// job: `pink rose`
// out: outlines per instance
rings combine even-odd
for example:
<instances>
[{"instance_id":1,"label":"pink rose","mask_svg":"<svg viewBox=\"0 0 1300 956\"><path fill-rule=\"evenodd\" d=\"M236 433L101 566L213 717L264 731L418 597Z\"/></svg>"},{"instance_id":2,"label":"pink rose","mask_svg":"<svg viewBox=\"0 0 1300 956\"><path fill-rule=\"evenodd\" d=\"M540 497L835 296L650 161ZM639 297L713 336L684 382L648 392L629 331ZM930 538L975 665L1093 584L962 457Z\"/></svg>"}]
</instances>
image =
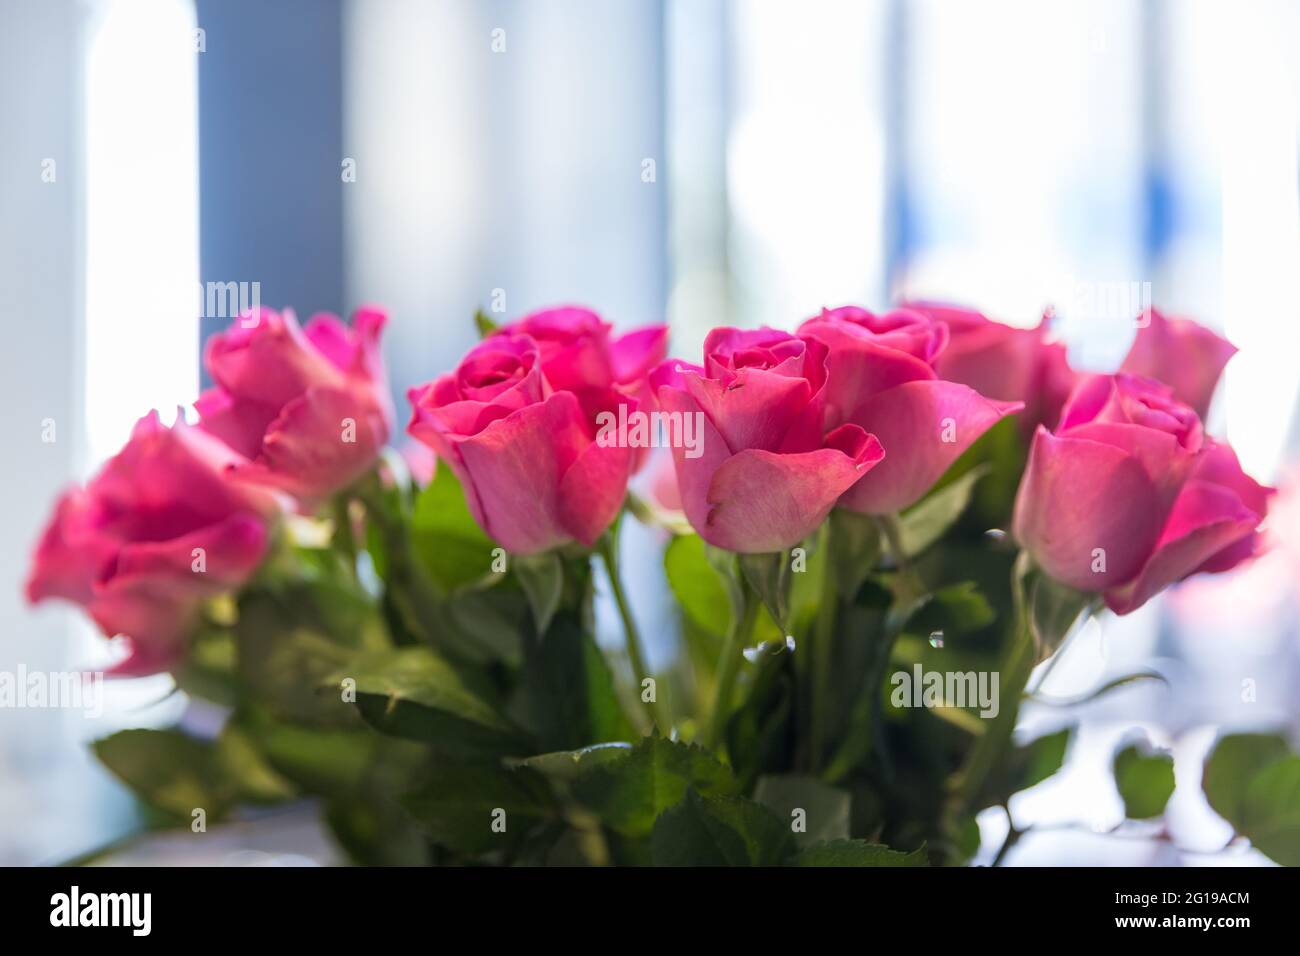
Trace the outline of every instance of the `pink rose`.
<instances>
[{"instance_id":1,"label":"pink rose","mask_svg":"<svg viewBox=\"0 0 1300 956\"><path fill-rule=\"evenodd\" d=\"M1122 374L1085 377L1068 401L1055 434L1039 427L1017 497L1014 525L1016 537L1050 576L1082 591L1103 592L1108 606L1121 615L1137 608L1168 585L1198 570L1223 570L1248 557L1255 547L1255 529L1263 518L1270 492L1243 474L1230 448L1205 440L1199 418L1190 407L1177 400L1165 384Z\"/></svg>"},{"instance_id":2,"label":"pink rose","mask_svg":"<svg viewBox=\"0 0 1300 956\"><path fill-rule=\"evenodd\" d=\"M841 495L884 458L879 441L853 424L825 430L826 350L821 344L772 329L745 330L721 327L710 332L705 342L703 368L669 360L650 377L663 411L678 418L683 435L694 434L695 443L674 442L672 450L681 501L688 520L706 542L741 553L774 552L796 545L819 526Z\"/></svg>"},{"instance_id":3,"label":"pink rose","mask_svg":"<svg viewBox=\"0 0 1300 956\"><path fill-rule=\"evenodd\" d=\"M949 333L948 346L933 364L941 379L967 385L986 397L998 400L1023 402L1026 408L1020 417L1027 434L1038 424L1055 425L1063 405L1073 387L1076 376L1068 364L1065 348L1061 343L1046 341L1049 329L1045 316L1035 328L1016 328L989 319L980 312L957 306L914 301L905 305L945 324Z\"/></svg>"},{"instance_id":4,"label":"pink rose","mask_svg":"<svg viewBox=\"0 0 1300 956\"><path fill-rule=\"evenodd\" d=\"M208 339L205 362L216 384L195 402L202 429L219 438L249 460L234 467L239 478L281 489L311 504L344 488L368 470L390 435L394 419L378 340L387 317L380 310L365 308L355 313L351 330L333 315L317 314L301 329L291 311L277 313L267 308L241 318L229 330Z\"/></svg>"},{"instance_id":5,"label":"pink rose","mask_svg":"<svg viewBox=\"0 0 1300 956\"><path fill-rule=\"evenodd\" d=\"M851 510L871 514L896 513L921 498L963 451L999 419L1022 408L1021 402L990 401L966 385L941 380L931 363L941 356L949 333L945 325L918 312L902 309L878 317L855 307L822 312L799 327L800 338L818 343L828 350L825 396L825 427L833 429L850 422L878 438L886 453L885 461L849 489L839 504Z\"/></svg>"},{"instance_id":6,"label":"pink rose","mask_svg":"<svg viewBox=\"0 0 1300 956\"><path fill-rule=\"evenodd\" d=\"M1188 319L1171 319L1152 309L1142 315L1148 323L1139 329L1128 354L1121 365L1121 371L1158 380L1170 386L1178 399L1189 405L1202 417L1207 414L1212 396L1224 368L1236 349L1231 343L1208 329Z\"/></svg>"},{"instance_id":7,"label":"pink rose","mask_svg":"<svg viewBox=\"0 0 1300 956\"><path fill-rule=\"evenodd\" d=\"M127 674L146 674L166 669L183 656L185 639L200 601L245 583L260 562L267 548L268 525L279 509L273 493L229 481L223 474L239 458L224 445L180 420L169 430L153 412L138 421L126 446L86 485L65 492L39 542L25 591L30 602L60 597L85 607L106 636L124 635L129 641L131 656L114 670Z\"/></svg>"},{"instance_id":8,"label":"pink rose","mask_svg":"<svg viewBox=\"0 0 1300 956\"><path fill-rule=\"evenodd\" d=\"M541 370L554 390L578 391L583 388L611 389L617 386L639 397L647 375L666 357L668 329L666 325L653 325L632 330L617 338L611 338L611 327L593 311L582 307L568 306L536 311L499 330L496 334L526 334L536 342L539 351Z\"/></svg>"},{"instance_id":9,"label":"pink rose","mask_svg":"<svg viewBox=\"0 0 1300 956\"><path fill-rule=\"evenodd\" d=\"M586 386L578 392L555 390L542 374L541 349L531 336L507 332L490 336L470 351L455 371L408 392L414 411L408 431L434 449L440 461L452 468L464 487L470 510L485 532L513 554L532 554L576 540L590 547L614 520L623 502L634 449L597 443L596 415L624 404L635 409L636 401L611 389Z\"/></svg>"}]
</instances>

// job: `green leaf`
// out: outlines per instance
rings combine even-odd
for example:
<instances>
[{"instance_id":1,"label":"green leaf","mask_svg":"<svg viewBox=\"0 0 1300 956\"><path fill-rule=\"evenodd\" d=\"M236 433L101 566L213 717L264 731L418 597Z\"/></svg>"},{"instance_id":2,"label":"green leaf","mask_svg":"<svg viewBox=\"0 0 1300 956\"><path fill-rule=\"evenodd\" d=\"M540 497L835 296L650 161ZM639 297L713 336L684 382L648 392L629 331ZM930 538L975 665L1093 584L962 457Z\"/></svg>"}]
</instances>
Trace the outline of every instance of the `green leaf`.
<instances>
[{"instance_id":1,"label":"green leaf","mask_svg":"<svg viewBox=\"0 0 1300 956\"><path fill-rule=\"evenodd\" d=\"M1300 756L1291 755L1270 764L1255 774L1247 787L1242 805L1239 831L1249 838L1254 846L1282 866L1300 866Z\"/></svg>"},{"instance_id":2,"label":"green leaf","mask_svg":"<svg viewBox=\"0 0 1300 956\"><path fill-rule=\"evenodd\" d=\"M419 829L401 807L392 801L361 796L333 798L325 802L324 819L335 839L355 863L365 866L423 866L429 863L428 847Z\"/></svg>"},{"instance_id":3,"label":"green leaf","mask_svg":"<svg viewBox=\"0 0 1300 956\"><path fill-rule=\"evenodd\" d=\"M1067 726L1053 733L1042 736L1013 751L1011 763L1018 771L1018 791L1032 787L1058 772L1062 766L1074 730L1074 726Z\"/></svg>"},{"instance_id":4,"label":"green leaf","mask_svg":"<svg viewBox=\"0 0 1300 956\"><path fill-rule=\"evenodd\" d=\"M432 840L457 852L475 856L494 850L507 850L524 837L536 825L552 813L552 797L544 779L528 767L509 769L486 763L439 763L430 774L426 784L401 798L401 804Z\"/></svg>"},{"instance_id":5,"label":"green leaf","mask_svg":"<svg viewBox=\"0 0 1300 956\"><path fill-rule=\"evenodd\" d=\"M230 719L226 724L216 743L214 756L219 773L229 781L238 798L253 803L274 804L297 797L298 791L293 783L277 771L258 747L252 735L235 719Z\"/></svg>"},{"instance_id":6,"label":"green leaf","mask_svg":"<svg viewBox=\"0 0 1300 956\"><path fill-rule=\"evenodd\" d=\"M526 767L536 771L554 781L570 783L597 765L625 758L632 748L632 744L624 742L607 742L593 745L575 750L554 752L523 758L506 758L506 765Z\"/></svg>"},{"instance_id":7,"label":"green leaf","mask_svg":"<svg viewBox=\"0 0 1300 956\"><path fill-rule=\"evenodd\" d=\"M328 795L353 793L364 783L370 770L385 751L423 756L424 749L407 742L379 736L358 722L356 729L343 730L306 727L278 720L263 709L248 707L231 718L251 740L273 770L307 792Z\"/></svg>"},{"instance_id":8,"label":"green leaf","mask_svg":"<svg viewBox=\"0 0 1300 956\"><path fill-rule=\"evenodd\" d=\"M523 589L510 586L514 582L503 582L478 590L462 590L448 599L443 606L447 616L441 636L448 640L448 655L478 662L501 661L510 666L517 666L523 655L524 640L531 638L532 610Z\"/></svg>"},{"instance_id":9,"label":"green leaf","mask_svg":"<svg viewBox=\"0 0 1300 956\"><path fill-rule=\"evenodd\" d=\"M739 565L739 555L721 548L705 543L703 547L706 561L713 569L724 585L734 621L740 621L743 617L746 605L746 598L743 586L743 574Z\"/></svg>"},{"instance_id":10,"label":"green leaf","mask_svg":"<svg viewBox=\"0 0 1300 956\"><path fill-rule=\"evenodd\" d=\"M733 615L732 602L727 582L708 559L703 540L696 534L673 537L665 552L664 563L669 585L684 614L698 627L719 639L723 638L732 624Z\"/></svg>"},{"instance_id":11,"label":"green leaf","mask_svg":"<svg viewBox=\"0 0 1300 956\"><path fill-rule=\"evenodd\" d=\"M969 862L978 852L981 844L981 836L979 826L975 816L963 816L951 821L949 825L950 829L948 835L955 857L955 861L959 863Z\"/></svg>"},{"instance_id":12,"label":"green leaf","mask_svg":"<svg viewBox=\"0 0 1300 956\"><path fill-rule=\"evenodd\" d=\"M350 708L340 706L339 698L323 698L315 691L330 674L356 656L358 651L382 648L387 641L375 609L363 597L328 582L299 581L272 589L248 588L240 597L236 638L238 679L253 700L285 720L323 726L349 726L356 723Z\"/></svg>"},{"instance_id":13,"label":"green leaf","mask_svg":"<svg viewBox=\"0 0 1300 956\"><path fill-rule=\"evenodd\" d=\"M901 542L906 554L910 556L918 555L941 537L958 520L970 501L976 483L990 471L989 465L982 464L976 466L949 483L935 490L902 514L899 518Z\"/></svg>"},{"instance_id":14,"label":"green leaf","mask_svg":"<svg viewBox=\"0 0 1300 956\"><path fill-rule=\"evenodd\" d=\"M656 866L778 866L790 852L793 841L787 825L762 805L743 798L722 796L704 797L690 787L681 802L663 812L654 823L651 839L652 856Z\"/></svg>"},{"instance_id":15,"label":"green leaf","mask_svg":"<svg viewBox=\"0 0 1300 956\"><path fill-rule=\"evenodd\" d=\"M1247 788L1256 775L1272 764L1290 755L1290 749L1285 738L1277 734L1247 733L1225 735L1218 742L1205 763L1202 781L1202 786L1210 806L1221 816L1240 830Z\"/></svg>"},{"instance_id":16,"label":"green leaf","mask_svg":"<svg viewBox=\"0 0 1300 956\"><path fill-rule=\"evenodd\" d=\"M1031 788L1054 774L1062 767L1074 727L1068 726L1056 732L1037 738L1025 745L1013 748L1001 765L990 777L982 806L1004 805L1012 794Z\"/></svg>"},{"instance_id":17,"label":"green leaf","mask_svg":"<svg viewBox=\"0 0 1300 956\"><path fill-rule=\"evenodd\" d=\"M761 776L758 780L753 798L774 812L778 818L792 825L797 811L801 811L802 828L794 830L794 838L801 847L808 847L818 842L848 838L850 826L851 796L848 791L831 786L814 777L790 774Z\"/></svg>"},{"instance_id":18,"label":"green leaf","mask_svg":"<svg viewBox=\"0 0 1300 956\"><path fill-rule=\"evenodd\" d=\"M436 743L445 749L518 753L527 749L527 737L478 694L452 666L428 648L407 648L361 657L327 682L330 687L347 689L344 680L355 681L356 706L365 720L379 731L402 738Z\"/></svg>"},{"instance_id":19,"label":"green leaf","mask_svg":"<svg viewBox=\"0 0 1300 956\"><path fill-rule=\"evenodd\" d=\"M1034 702L1045 706L1062 707L1073 707L1098 699L1113 691L1141 681L1152 680L1168 685L1168 679L1163 675L1154 671L1140 671L1111 679L1093 690L1073 697L1053 697L1035 693L1027 696Z\"/></svg>"},{"instance_id":20,"label":"green leaf","mask_svg":"<svg viewBox=\"0 0 1300 956\"><path fill-rule=\"evenodd\" d=\"M1137 744L1130 744L1116 753L1113 762L1113 772L1117 788L1124 803L1126 816L1131 819L1148 819L1162 815L1175 786L1173 758L1171 754L1147 752Z\"/></svg>"},{"instance_id":21,"label":"green leaf","mask_svg":"<svg viewBox=\"0 0 1300 956\"><path fill-rule=\"evenodd\" d=\"M661 812L681 801L691 786L705 796L728 795L735 791L736 783L729 769L703 748L669 740L655 734L641 739L623 758L603 762L575 781L573 792L576 799L596 813L607 826L626 837L648 836Z\"/></svg>"},{"instance_id":22,"label":"green leaf","mask_svg":"<svg viewBox=\"0 0 1300 956\"><path fill-rule=\"evenodd\" d=\"M548 551L537 555L517 558L514 563L514 571L529 602L537 635L545 633L559 606L563 587L563 565L557 552Z\"/></svg>"},{"instance_id":23,"label":"green leaf","mask_svg":"<svg viewBox=\"0 0 1300 956\"><path fill-rule=\"evenodd\" d=\"M235 675L237 659L235 634L226 627L200 625L192 636L189 654L172 672L177 687L192 697L199 697L223 706L232 707L237 704L241 691Z\"/></svg>"},{"instance_id":24,"label":"green leaf","mask_svg":"<svg viewBox=\"0 0 1300 956\"><path fill-rule=\"evenodd\" d=\"M910 852L901 852L882 845L872 844L862 840L851 840L843 839L820 844L806 849L795 858L793 865L804 867L923 867L929 865L924 847Z\"/></svg>"},{"instance_id":25,"label":"green leaf","mask_svg":"<svg viewBox=\"0 0 1300 956\"><path fill-rule=\"evenodd\" d=\"M1220 740L1206 762L1203 777L1203 787L1212 808L1227 820L1258 849L1276 862L1288 866L1300 866L1300 757L1291 752L1286 740L1278 734L1229 734Z\"/></svg>"},{"instance_id":26,"label":"green leaf","mask_svg":"<svg viewBox=\"0 0 1300 956\"><path fill-rule=\"evenodd\" d=\"M482 309L477 309L474 315L474 323L480 338L487 338L499 329L499 324L487 315Z\"/></svg>"},{"instance_id":27,"label":"green leaf","mask_svg":"<svg viewBox=\"0 0 1300 956\"><path fill-rule=\"evenodd\" d=\"M979 466L989 470L984 478L976 484L970 505L962 522L967 529L978 533L993 527L1004 528L1010 524L1014 501L1025 466L1027 455L1026 442L1022 436L1023 422L1021 415L1009 415L996 422L965 451L936 484L936 490L941 490Z\"/></svg>"},{"instance_id":28,"label":"green leaf","mask_svg":"<svg viewBox=\"0 0 1300 956\"><path fill-rule=\"evenodd\" d=\"M996 616L992 607L973 581L965 581L944 587L924 596L909 606L905 611L906 619L901 627L907 631L923 635L940 632L950 635L980 630L993 622Z\"/></svg>"},{"instance_id":29,"label":"green leaf","mask_svg":"<svg viewBox=\"0 0 1300 956\"><path fill-rule=\"evenodd\" d=\"M611 669L587 628L583 626L580 613L566 608L557 613L545 635L528 645L521 689L521 722L536 734L546 751L574 750L593 744L628 740L637 735L619 698Z\"/></svg>"},{"instance_id":30,"label":"green leaf","mask_svg":"<svg viewBox=\"0 0 1300 956\"><path fill-rule=\"evenodd\" d=\"M95 742L93 748L99 760L144 801L177 822L189 822L194 809L203 809L210 821L219 819L233 803L234 792L215 759L215 745L172 730L132 729L119 732Z\"/></svg>"},{"instance_id":31,"label":"green leaf","mask_svg":"<svg viewBox=\"0 0 1300 956\"><path fill-rule=\"evenodd\" d=\"M492 581L493 552L498 547L482 530L474 520L469 510L459 481L448 467L439 467L430 483L417 496L411 519L411 544L417 558L430 576L445 593Z\"/></svg>"}]
</instances>

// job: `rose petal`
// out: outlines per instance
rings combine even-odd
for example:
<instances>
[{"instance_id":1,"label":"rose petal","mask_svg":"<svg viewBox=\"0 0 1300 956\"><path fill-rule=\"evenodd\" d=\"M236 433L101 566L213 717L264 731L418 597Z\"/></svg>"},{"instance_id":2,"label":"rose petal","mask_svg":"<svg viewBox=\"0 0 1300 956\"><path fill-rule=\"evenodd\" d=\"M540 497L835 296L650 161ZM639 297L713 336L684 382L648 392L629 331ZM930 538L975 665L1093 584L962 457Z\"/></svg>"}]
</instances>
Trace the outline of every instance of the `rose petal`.
<instances>
[{"instance_id":1,"label":"rose petal","mask_svg":"<svg viewBox=\"0 0 1300 956\"><path fill-rule=\"evenodd\" d=\"M343 375L306 337L291 312L278 313L264 308L255 316L256 324L245 328L243 318L226 331L209 337L205 349L205 362L215 381L229 392L249 400L279 408L313 385L342 385Z\"/></svg>"},{"instance_id":2,"label":"rose petal","mask_svg":"<svg viewBox=\"0 0 1300 956\"><path fill-rule=\"evenodd\" d=\"M1091 440L1110 445L1125 451L1143 466L1159 494L1161 518L1165 515L1190 473L1197 456L1184 449L1173 435L1148 427L1105 422L1092 422L1059 431L1058 436Z\"/></svg>"},{"instance_id":3,"label":"rose petal","mask_svg":"<svg viewBox=\"0 0 1300 956\"><path fill-rule=\"evenodd\" d=\"M653 368L663 361L667 353L668 327L664 325L654 325L632 330L614 340L609 347L615 381L621 384L630 384L648 375Z\"/></svg>"},{"instance_id":4,"label":"rose petal","mask_svg":"<svg viewBox=\"0 0 1300 956\"><path fill-rule=\"evenodd\" d=\"M686 457L686 449L679 445L671 447L682 508L692 526L699 530L706 526L711 507L708 498L709 486L714 474L730 456L731 452L724 438L688 391L683 388L665 386L658 391L659 402L665 412L679 414L684 421L690 416L700 415L701 430L698 436L698 457Z\"/></svg>"},{"instance_id":5,"label":"rose petal","mask_svg":"<svg viewBox=\"0 0 1300 956\"><path fill-rule=\"evenodd\" d=\"M454 448L463 469L464 478L475 493L470 505L485 532L513 554L531 554L558 546L569 541L560 500L560 482L589 442L578 399L570 392L556 392L543 402L527 406L495 422L477 434L455 441Z\"/></svg>"},{"instance_id":6,"label":"rose petal","mask_svg":"<svg viewBox=\"0 0 1300 956\"><path fill-rule=\"evenodd\" d=\"M1001 418L1022 408L1022 403L992 402L965 386L942 380L911 381L869 397L854 416L854 421L879 439L889 457L846 494L842 506L866 514L892 514L919 500L970 445Z\"/></svg>"},{"instance_id":7,"label":"rose petal","mask_svg":"<svg viewBox=\"0 0 1300 956\"><path fill-rule=\"evenodd\" d=\"M787 433L807 406L812 396L812 388L807 379L758 368L742 368L729 384L687 373L683 376L686 388L722 435L729 449L734 452L748 449L779 450Z\"/></svg>"},{"instance_id":8,"label":"rose petal","mask_svg":"<svg viewBox=\"0 0 1300 956\"><path fill-rule=\"evenodd\" d=\"M130 651L129 656L114 667L111 673L123 676L140 676L167 670L184 656L185 637L197 609L197 601L191 596L150 586L137 580L106 587L95 598L87 610L105 637L124 636Z\"/></svg>"},{"instance_id":9,"label":"rose petal","mask_svg":"<svg viewBox=\"0 0 1300 956\"><path fill-rule=\"evenodd\" d=\"M907 382L933 380L936 375L927 363L913 356L875 341L868 332L848 324L813 320L800 327L800 336L814 340L827 347L825 400L827 426L832 427L850 421L864 424L860 416L863 405L878 393Z\"/></svg>"},{"instance_id":10,"label":"rose petal","mask_svg":"<svg viewBox=\"0 0 1300 956\"><path fill-rule=\"evenodd\" d=\"M228 470L238 479L282 489L308 502L314 501L348 485L366 471L388 438L389 428L385 414L365 395L346 388L312 388L287 404L267 430L257 457L249 463L232 465Z\"/></svg>"},{"instance_id":11,"label":"rose petal","mask_svg":"<svg viewBox=\"0 0 1300 956\"><path fill-rule=\"evenodd\" d=\"M260 448L263 435L279 413L276 407L246 400L237 399L218 385L202 393L193 405L200 418L199 428L219 439L246 458L253 458Z\"/></svg>"},{"instance_id":12,"label":"rose petal","mask_svg":"<svg viewBox=\"0 0 1300 956\"><path fill-rule=\"evenodd\" d=\"M1203 419L1207 412L1215 389L1225 366L1237 350L1230 342L1212 331L1190 320L1168 318L1152 308L1143 317L1148 323L1139 329L1128 354L1121 365L1121 371L1157 379L1170 385L1178 398L1192 407Z\"/></svg>"},{"instance_id":13,"label":"rose petal","mask_svg":"<svg viewBox=\"0 0 1300 956\"><path fill-rule=\"evenodd\" d=\"M1204 562L1252 534L1260 517L1244 505L1236 494L1227 488L1207 482L1192 480L1186 484L1171 513L1154 552L1131 584L1105 592L1107 605L1117 614L1127 614L1139 607L1168 586L1196 571Z\"/></svg>"},{"instance_id":14,"label":"rose petal","mask_svg":"<svg viewBox=\"0 0 1300 956\"><path fill-rule=\"evenodd\" d=\"M168 587L198 595L213 594L238 586L256 570L266 552L268 535L264 522L253 514L234 514L222 521L177 538L156 542L134 542L123 545L115 565L99 586L126 586L134 583Z\"/></svg>"},{"instance_id":15,"label":"rose petal","mask_svg":"<svg viewBox=\"0 0 1300 956\"><path fill-rule=\"evenodd\" d=\"M1016 538L1050 576L1077 589L1096 592L1123 585L1137 575L1160 535L1161 521L1158 494L1142 465L1126 452L1111 445L1075 438L1058 438L1040 426L1036 432L1017 498L1013 525ZM1104 570L1092 570L1104 559Z\"/></svg>"},{"instance_id":16,"label":"rose petal","mask_svg":"<svg viewBox=\"0 0 1300 956\"><path fill-rule=\"evenodd\" d=\"M854 425L845 425L829 438L835 446L800 454L780 454L754 449L744 450L725 461L714 474L706 496L710 508L703 526L696 526L703 538L716 546L743 553L775 552L793 546L810 534L823 522L841 494L885 457L878 441Z\"/></svg>"},{"instance_id":17,"label":"rose petal","mask_svg":"<svg viewBox=\"0 0 1300 956\"><path fill-rule=\"evenodd\" d=\"M120 539L109 531L101 530L98 514L93 498L82 488L71 488L59 498L52 517L42 534L32 560L32 568L25 586L25 594L28 601L34 603L51 598L61 598L85 605L93 595L93 583L112 562L120 545Z\"/></svg>"}]
</instances>

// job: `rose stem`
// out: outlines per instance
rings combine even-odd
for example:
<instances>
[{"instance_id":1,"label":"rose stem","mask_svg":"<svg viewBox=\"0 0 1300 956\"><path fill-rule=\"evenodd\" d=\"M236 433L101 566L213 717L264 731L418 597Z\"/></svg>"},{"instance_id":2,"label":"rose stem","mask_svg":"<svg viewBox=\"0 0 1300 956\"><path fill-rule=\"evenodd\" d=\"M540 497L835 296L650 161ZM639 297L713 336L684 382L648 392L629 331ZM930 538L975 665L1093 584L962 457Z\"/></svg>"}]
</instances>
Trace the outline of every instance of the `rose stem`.
<instances>
[{"instance_id":1,"label":"rose stem","mask_svg":"<svg viewBox=\"0 0 1300 956\"><path fill-rule=\"evenodd\" d=\"M709 726L703 741L707 747L716 748L720 743L743 656L743 651L756 624L760 603L742 579L741 584L744 593L743 612L728 631L721 653L713 706L709 716Z\"/></svg>"},{"instance_id":2,"label":"rose stem","mask_svg":"<svg viewBox=\"0 0 1300 956\"><path fill-rule=\"evenodd\" d=\"M622 582L615 553L615 539L610 535L606 535L601 542L599 550L607 571L613 594L624 628L627 654L636 680L638 696L644 691L649 675L640 634L631 611ZM651 704L652 720L662 733L671 732L672 724L659 700L658 687L654 683L654 695Z\"/></svg>"}]
</instances>

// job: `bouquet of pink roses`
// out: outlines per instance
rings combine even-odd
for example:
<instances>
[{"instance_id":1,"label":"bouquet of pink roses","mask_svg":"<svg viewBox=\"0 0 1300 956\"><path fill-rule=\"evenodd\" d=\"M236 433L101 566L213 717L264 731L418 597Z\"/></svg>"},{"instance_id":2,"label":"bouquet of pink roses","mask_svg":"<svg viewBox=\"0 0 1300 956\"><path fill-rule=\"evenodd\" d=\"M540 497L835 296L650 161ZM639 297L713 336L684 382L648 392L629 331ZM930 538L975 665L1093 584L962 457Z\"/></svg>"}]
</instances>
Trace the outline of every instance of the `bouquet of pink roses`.
<instances>
[{"instance_id":1,"label":"bouquet of pink roses","mask_svg":"<svg viewBox=\"0 0 1300 956\"><path fill-rule=\"evenodd\" d=\"M966 309L917 302L879 316L853 306L824 311L795 330L715 328L698 365L669 358L662 325L620 335L586 308L552 308L499 328L480 314L481 340L452 371L411 390L409 431L421 454L393 454L395 415L379 350L384 313L364 308L351 321L258 310L209 342L204 361L216 385L196 402L197 425L142 417L127 444L89 483L64 493L36 550L28 597L72 600L127 649L118 674L170 673L183 691L223 705L229 714L215 738L177 729L124 731L96 743L97 756L142 798L159 828L258 812L258 805L310 799L347 853L362 863L857 865L962 864L980 848L975 817L1060 768L1071 731L1020 741L1012 732L1034 673L1088 613L1129 613L1189 574L1227 570L1255 554L1271 491L1243 473L1230 447L1204 434L1201 419L1232 346L1196 324L1149 312L1118 374L1076 374L1046 328L1013 329ZM1286 788L1298 760L1280 737L1242 734L1219 742L1203 779L1212 806L1274 859L1298 863ZM619 527L634 519L656 528L679 627L666 665L651 669L624 585ZM1174 785L1171 757L1134 745L1115 755L1115 780L1130 817L1159 817ZM596 644L593 594L607 585L623 623L620 650ZM628 490L640 470L652 494Z\"/></svg>"}]
</instances>

